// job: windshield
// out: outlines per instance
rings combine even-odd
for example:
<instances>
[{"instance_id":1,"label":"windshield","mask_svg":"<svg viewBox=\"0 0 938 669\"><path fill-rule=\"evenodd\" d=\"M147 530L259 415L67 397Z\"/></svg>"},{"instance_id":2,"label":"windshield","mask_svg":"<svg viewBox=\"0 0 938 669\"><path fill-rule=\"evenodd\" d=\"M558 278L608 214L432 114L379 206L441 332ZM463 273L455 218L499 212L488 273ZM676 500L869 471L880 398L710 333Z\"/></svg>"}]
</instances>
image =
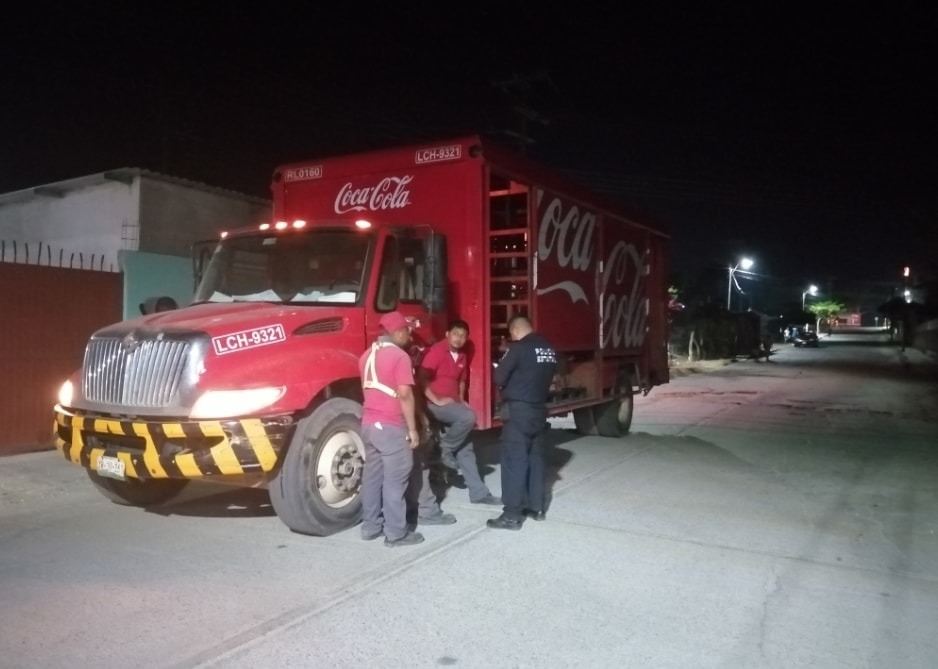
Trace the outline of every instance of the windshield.
<instances>
[{"instance_id":1,"label":"windshield","mask_svg":"<svg viewBox=\"0 0 938 669\"><path fill-rule=\"evenodd\" d=\"M195 296L195 302L223 302L242 301L306 303L354 303L358 301L364 280L367 254L371 239L369 234L351 230L304 231L231 238L219 242L206 268Z\"/></svg>"}]
</instances>

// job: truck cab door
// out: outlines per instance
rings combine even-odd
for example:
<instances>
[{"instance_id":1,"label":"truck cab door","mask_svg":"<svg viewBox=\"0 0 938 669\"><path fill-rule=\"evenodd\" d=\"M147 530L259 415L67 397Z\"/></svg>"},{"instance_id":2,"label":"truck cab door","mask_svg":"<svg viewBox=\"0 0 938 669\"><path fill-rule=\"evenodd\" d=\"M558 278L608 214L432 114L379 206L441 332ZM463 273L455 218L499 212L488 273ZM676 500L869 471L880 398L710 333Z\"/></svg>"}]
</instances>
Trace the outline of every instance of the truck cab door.
<instances>
[{"instance_id":1,"label":"truck cab door","mask_svg":"<svg viewBox=\"0 0 938 669\"><path fill-rule=\"evenodd\" d=\"M420 322L413 334L414 343L419 347L431 344L445 330L446 312L445 244L440 236L426 227L412 229L392 230L382 239L373 309L369 310L368 335L374 337L379 333L378 321L384 313L396 310Z\"/></svg>"}]
</instances>

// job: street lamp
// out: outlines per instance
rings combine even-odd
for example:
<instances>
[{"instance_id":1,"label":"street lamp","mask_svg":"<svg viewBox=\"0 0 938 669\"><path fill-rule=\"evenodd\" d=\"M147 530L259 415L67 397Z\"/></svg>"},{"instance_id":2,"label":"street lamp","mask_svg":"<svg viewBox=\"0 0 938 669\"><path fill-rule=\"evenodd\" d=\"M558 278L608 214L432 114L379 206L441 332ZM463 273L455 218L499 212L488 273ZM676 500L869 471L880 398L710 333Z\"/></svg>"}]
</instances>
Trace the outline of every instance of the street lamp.
<instances>
[{"instance_id":1,"label":"street lamp","mask_svg":"<svg viewBox=\"0 0 938 669\"><path fill-rule=\"evenodd\" d=\"M807 293L813 295L811 296L816 296L818 289L817 285L810 285L802 294L802 311L805 311L806 302L805 302Z\"/></svg>"},{"instance_id":2,"label":"street lamp","mask_svg":"<svg viewBox=\"0 0 938 669\"><path fill-rule=\"evenodd\" d=\"M754 261L748 258L742 258L739 263L737 263L735 267L728 267L727 307L728 312L731 308L731 301L732 287L735 282L734 273L741 267L744 271L749 269L753 266ZM741 293L743 292L737 282L736 287Z\"/></svg>"}]
</instances>

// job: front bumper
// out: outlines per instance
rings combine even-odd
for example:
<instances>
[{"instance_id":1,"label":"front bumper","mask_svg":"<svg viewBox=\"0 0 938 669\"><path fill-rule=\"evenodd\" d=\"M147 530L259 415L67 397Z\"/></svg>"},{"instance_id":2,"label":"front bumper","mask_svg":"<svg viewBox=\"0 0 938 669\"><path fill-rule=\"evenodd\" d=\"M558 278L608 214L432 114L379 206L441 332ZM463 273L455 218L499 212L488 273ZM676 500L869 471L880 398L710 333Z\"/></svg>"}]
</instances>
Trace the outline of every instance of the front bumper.
<instances>
[{"instance_id":1,"label":"front bumper","mask_svg":"<svg viewBox=\"0 0 938 669\"><path fill-rule=\"evenodd\" d=\"M249 418L214 421L183 421L126 419L72 412L57 404L55 408L55 446L67 460L89 469L95 469L99 456L116 457L123 462L127 477L139 479L190 479L272 472L295 429L295 419L289 415L264 418Z\"/></svg>"}]
</instances>

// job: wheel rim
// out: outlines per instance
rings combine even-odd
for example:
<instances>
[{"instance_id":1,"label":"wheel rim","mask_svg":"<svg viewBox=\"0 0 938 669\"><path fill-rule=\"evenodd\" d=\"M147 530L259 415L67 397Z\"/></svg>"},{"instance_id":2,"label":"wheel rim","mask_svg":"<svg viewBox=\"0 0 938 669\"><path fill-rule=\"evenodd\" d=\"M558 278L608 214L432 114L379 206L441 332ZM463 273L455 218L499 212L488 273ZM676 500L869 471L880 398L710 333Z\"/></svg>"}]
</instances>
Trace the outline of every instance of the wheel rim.
<instances>
[{"instance_id":1,"label":"wheel rim","mask_svg":"<svg viewBox=\"0 0 938 669\"><path fill-rule=\"evenodd\" d=\"M633 407L632 402L632 398L629 397L622 400L619 405L618 410L617 419L620 426L626 428L630 425Z\"/></svg>"},{"instance_id":2,"label":"wheel rim","mask_svg":"<svg viewBox=\"0 0 938 669\"><path fill-rule=\"evenodd\" d=\"M340 508L352 502L358 493L361 482L364 449L362 439L356 432L349 430L340 430L329 436L323 445L317 464L316 479L319 495L325 503L334 508Z\"/></svg>"},{"instance_id":3,"label":"wheel rim","mask_svg":"<svg viewBox=\"0 0 938 669\"><path fill-rule=\"evenodd\" d=\"M623 397L618 407L617 416L617 421L620 433L627 433L631 426L634 404L634 397L630 392L627 396Z\"/></svg>"}]
</instances>

